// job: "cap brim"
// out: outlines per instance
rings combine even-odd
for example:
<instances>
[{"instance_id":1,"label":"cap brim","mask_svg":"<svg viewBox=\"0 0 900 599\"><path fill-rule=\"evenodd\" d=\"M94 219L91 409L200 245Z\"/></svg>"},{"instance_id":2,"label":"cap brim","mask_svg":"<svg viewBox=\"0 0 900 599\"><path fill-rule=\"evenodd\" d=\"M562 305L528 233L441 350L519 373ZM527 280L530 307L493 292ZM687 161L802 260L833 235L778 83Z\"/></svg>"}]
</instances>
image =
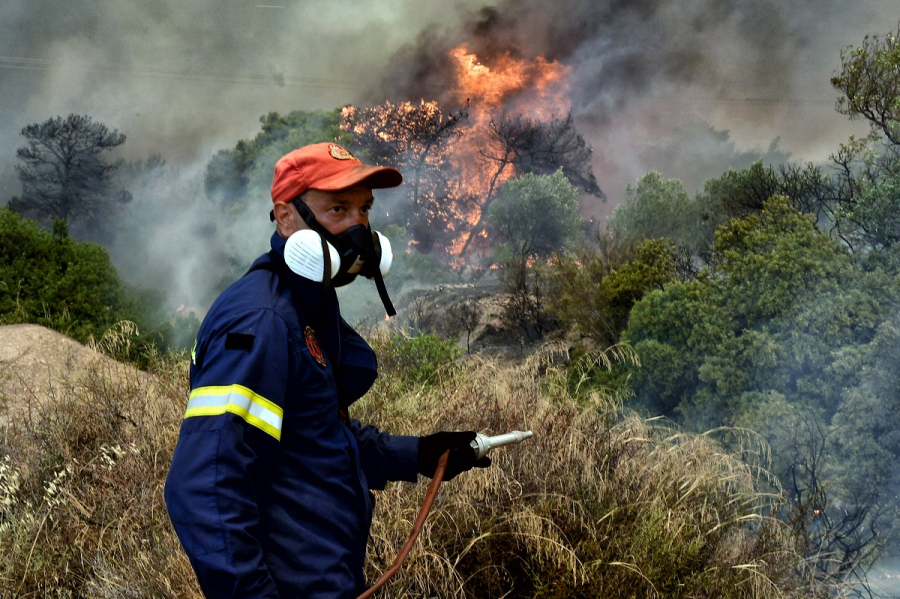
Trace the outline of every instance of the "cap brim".
<instances>
[{"instance_id":1,"label":"cap brim","mask_svg":"<svg viewBox=\"0 0 900 599\"><path fill-rule=\"evenodd\" d=\"M403 179L399 171L391 167L358 165L317 181L309 188L327 191L337 191L356 186L362 186L371 189L380 189L396 187L402 183Z\"/></svg>"}]
</instances>

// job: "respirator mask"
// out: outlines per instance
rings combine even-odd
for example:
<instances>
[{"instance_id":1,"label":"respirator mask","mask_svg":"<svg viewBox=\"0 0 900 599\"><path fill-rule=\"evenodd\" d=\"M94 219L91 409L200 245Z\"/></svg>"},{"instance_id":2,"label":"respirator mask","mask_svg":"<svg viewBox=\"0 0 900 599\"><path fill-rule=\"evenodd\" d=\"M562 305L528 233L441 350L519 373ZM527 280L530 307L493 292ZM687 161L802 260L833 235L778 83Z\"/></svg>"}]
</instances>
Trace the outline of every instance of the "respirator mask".
<instances>
[{"instance_id":1,"label":"respirator mask","mask_svg":"<svg viewBox=\"0 0 900 599\"><path fill-rule=\"evenodd\" d=\"M302 218L310 228L297 231L288 238L285 248L285 263L292 272L307 279L323 283L324 287L340 287L351 283L360 275L374 280L387 314L392 317L396 314L383 281L389 270L393 259L391 244L385 236L367 226L356 225L335 236L322 226L302 200L295 199L293 203Z\"/></svg>"}]
</instances>

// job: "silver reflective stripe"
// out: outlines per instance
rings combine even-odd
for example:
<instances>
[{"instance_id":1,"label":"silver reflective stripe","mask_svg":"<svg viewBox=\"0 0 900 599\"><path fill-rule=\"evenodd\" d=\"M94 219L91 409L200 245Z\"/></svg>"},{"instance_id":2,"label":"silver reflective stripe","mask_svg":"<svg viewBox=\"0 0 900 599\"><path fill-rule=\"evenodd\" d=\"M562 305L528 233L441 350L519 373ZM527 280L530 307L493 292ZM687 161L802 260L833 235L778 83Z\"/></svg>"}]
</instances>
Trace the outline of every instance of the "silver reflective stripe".
<instances>
[{"instance_id":1,"label":"silver reflective stripe","mask_svg":"<svg viewBox=\"0 0 900 599\"><path fill-rule=\"evenodd\" d=\"M239 416L249 424L258 428L280 441L283 411L279 406L247 388L240 385L235 384L230 386L200 387L191 392L186 412L185 418L200 416L212 416L231 413Z\"/></svg>"}]
</instances>

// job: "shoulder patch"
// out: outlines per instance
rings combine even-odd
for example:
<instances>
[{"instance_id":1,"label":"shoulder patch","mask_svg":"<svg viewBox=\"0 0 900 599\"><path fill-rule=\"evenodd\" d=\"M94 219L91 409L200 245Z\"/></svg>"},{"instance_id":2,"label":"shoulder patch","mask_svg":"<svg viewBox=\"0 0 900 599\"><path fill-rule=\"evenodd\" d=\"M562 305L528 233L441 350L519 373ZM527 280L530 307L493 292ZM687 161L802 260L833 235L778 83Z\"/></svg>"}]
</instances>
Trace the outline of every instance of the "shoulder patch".
<instances>
[{"instance_id":1,"label":"shoulder patch","mask_svg":"<svg viewBox=\"0 0 900 599\"><path fill-rule=\"evenodd\" d=\"M325 357L319 345L313 329L307 325L304 331L304 338L311 355L320 366L325 367L326 363Z\"/></svg>"},{"instance_id":2,"label":"shoulder patch","mask_svg":"<svg viewBox=\"0 0 900 599\"><path fill-rule=\"evenodd\" d=\"M227 333L225 343L225 349L230 350L232 349L237 350L251 351L255 340L255 335L239 333Z\"/></svg>"}]
</instances>

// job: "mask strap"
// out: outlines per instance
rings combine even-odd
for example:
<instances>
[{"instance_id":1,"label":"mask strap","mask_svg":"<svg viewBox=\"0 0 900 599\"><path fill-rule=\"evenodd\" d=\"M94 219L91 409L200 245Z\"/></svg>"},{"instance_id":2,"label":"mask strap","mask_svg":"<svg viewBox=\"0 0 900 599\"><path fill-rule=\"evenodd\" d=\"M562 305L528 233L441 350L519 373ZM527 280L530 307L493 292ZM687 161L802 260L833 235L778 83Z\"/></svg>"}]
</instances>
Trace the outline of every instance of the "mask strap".
<instances>
[{"instance_id":1,"label":"mask strap","mask_svg":"<svg viewBox=\"0 0 900 599\"><path fill-rule=\"evenodd\" d=\"M305 203L298 197L291 201L303 220L310 228L318 233L325 240L334 243L334 236L317 221L313 213Z\"/></svg>"},{"instance_id":2,"label":"mask strap","mask_svg":"<svg viewBox=\"0 0 900 599\"><path fill-rule=\"evenodd\" d=\"M381 300L389 317L396 316L396 311L388 295L380 269L379 265L375 265L373 277ZM369 232L372 237L373 244L375 249L375 255L380 258L382 255L382 250L379 237L369 227Z\"/></svg>"},{"instance_id":3,"label":"mask strap","mask_svg":"<svg viewBox=\"0 0 900 599\"><path fill-rule=\"evenodd\" d=\"M380 270L377 269L373 276L380 298L382 301L386 311L387 315L391 317L396 315L396 311L388 295Z\"/></svg>"},{"instance_id":4,"label":"mask strap","mask_svg":"<svg viewBox=\"0 0 900 599\"><path fill-rule=\"evenodd\" d=\"M331 276L332 270L330 252L325 238L320 234L321 243L324 261L322 283L322 288L319 313L321 314L328 298L328 294L331 287Z\"/></svg>"}]
</instances>

